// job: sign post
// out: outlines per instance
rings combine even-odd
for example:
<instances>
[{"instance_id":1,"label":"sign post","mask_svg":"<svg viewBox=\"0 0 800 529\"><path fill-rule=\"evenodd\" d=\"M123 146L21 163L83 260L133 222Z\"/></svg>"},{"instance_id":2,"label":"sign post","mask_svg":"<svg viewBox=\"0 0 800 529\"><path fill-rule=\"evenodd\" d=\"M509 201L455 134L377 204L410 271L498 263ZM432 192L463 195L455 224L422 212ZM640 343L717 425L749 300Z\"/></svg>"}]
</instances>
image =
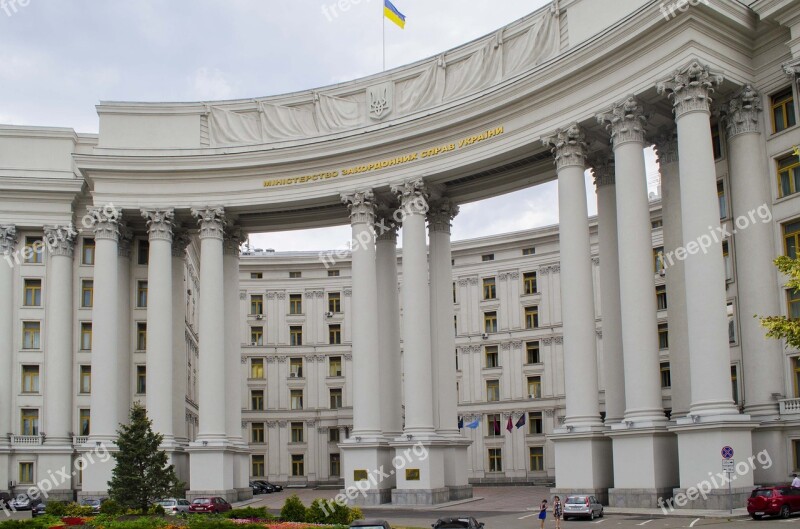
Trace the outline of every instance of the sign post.
<instances>
[{"instance_id":1,"label":"sign post","mask_svg":"<svg viewBox=\"0 0 800 529\"><path fill-rule=\"evenodd\" d=\"M730 514L733 514L733 505L732 482L732 477L735 470L735 460L733 459L734 451L732 447L728 446L724 446L721 451L722 458L722 470L727 473L729 494L729 508Z\"/></svg>"}]
</instances>

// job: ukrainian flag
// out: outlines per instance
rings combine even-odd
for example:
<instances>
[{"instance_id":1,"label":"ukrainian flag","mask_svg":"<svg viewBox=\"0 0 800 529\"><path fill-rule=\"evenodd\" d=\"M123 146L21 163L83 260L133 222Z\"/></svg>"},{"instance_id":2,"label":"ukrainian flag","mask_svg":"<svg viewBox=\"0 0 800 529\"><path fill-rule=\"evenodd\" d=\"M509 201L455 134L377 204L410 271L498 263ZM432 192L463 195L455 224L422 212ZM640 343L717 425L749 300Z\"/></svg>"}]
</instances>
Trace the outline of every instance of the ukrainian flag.
<instances>
[{"instance_id":1,"label":"ukrainian flag","mask_svg":"<svg viewBox=\"0 0 800 529\"><path fill-rule=\"evenodd\" d=\"M387 18L396 24L404 30L406 18L393 4L390 0L384 0L384 14L386 18Z\"/></svg>"}]
</instances>

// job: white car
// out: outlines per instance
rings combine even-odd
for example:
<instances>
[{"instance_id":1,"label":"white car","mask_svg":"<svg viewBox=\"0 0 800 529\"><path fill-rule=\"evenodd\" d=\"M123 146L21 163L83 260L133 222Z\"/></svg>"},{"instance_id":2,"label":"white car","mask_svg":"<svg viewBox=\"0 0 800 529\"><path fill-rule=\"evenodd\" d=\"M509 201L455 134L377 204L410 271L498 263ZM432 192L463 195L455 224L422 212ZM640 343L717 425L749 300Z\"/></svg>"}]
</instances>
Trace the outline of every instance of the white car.
<instances>
[{"instance_id":1,"label":"white car","mask_svg":"<svg viewBox=\"0 0 800 529\"><path fill-rule=\"evenodd\" d=\"M183 513L189 514L190 501L183 499L171 498L167 498L156 501L157 504L162 506L168 515L175 515Z\"/></svg>"}]
</instances>

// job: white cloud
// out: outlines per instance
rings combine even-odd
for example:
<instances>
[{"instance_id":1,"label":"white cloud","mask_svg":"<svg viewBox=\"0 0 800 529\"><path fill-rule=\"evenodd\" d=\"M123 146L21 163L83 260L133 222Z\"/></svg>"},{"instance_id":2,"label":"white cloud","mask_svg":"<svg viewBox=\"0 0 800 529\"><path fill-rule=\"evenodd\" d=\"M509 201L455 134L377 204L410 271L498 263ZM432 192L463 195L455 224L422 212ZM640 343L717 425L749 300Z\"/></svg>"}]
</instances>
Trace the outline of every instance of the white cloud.
<instances>
[{"instance_id":1,"label":"white cloud","mask_svg":"<svg viewBox=\"0 0 800 529\"><path fill-rule=\"evenodd\" d=\"M206 67L201 67L195 72L193 77L189 79L190 85L190 99L201 101L228 99L234 98L236 93L235 83L230 80L226 74L219 70Z\"/></svg>"}]
</instances>

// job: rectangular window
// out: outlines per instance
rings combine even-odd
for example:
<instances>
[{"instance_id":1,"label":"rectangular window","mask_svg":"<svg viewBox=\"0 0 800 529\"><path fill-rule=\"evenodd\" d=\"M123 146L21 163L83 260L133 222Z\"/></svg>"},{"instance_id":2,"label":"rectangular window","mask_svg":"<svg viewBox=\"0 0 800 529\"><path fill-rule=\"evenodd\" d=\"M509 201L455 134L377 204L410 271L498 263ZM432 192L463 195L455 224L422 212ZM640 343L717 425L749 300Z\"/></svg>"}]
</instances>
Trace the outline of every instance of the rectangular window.
<instances>
[{"instance_id":1,"label":"rectangular window","mask_svg":"<svg viewBox=\"0 0 800 529\"><path fill-rule=\"evenodd\" d=\"M712 140L714 159L718 160L722 158L722 145L719 124L715 124L711 126Z\"/></svg>"},{"instance_id":2,"label":"rectangular window","mask_svg":"<svg viewBox=\"0 0 800 529\"><path fill-rule=\"evenodd\" d=\"M38 279L26 279L24 282L24 306L29 307L37 307L41 306L42 300L42 280Z\"/></svg>"},{"instance_id":3,"label":"rectangular window","mask_svg":"<svg viewBox=\"0 0 800 529\"><path fill-rule=\"evenodd\" d=\"M724 182L720 179L717 183L717 189L720 215L720 219L725 219L728 217L727 208L727 204L725 190Z\"/></svg>"},{"instance_id":4,"label":"rectangular window","mask_svg":"<svg viewBox=\"0 0 800 529\"><path fill-rule=\"evenodd\" d=\"M664 257L664 250L663 246L661 247L657 247L653 249L654 274L661 274L665 270Z\"/></svg>"},{"instance_id":5,"label":"rectangular window","mask_svg":"<svg viewBox=\"0 0 800 529\"><path fill-rule=\"evenodd\" d=\"M303 390L290 390L290 401L292 410L303 410Z\"/></svg>"},{"instance_id":6,"label":"rectangular window","mask_svg":"<svg viewBox=\"0 0 800 529\"><path fill-rule=\"evenodd\" d=\"M778 93L771 97L773 132L777 133L792 127L796 124L796 119L794 105L793 91L791 87Z\"/></svg>"},{"instance_id":7,"label":"rectangular window","mask_svg":"<svg viewBox=\"0 0 800 529\"><path fill-rule=\"evenodd\" d=\"M87 238L83 240L82 247L82 264L91 266L95 264L95 252L96 246L94 238Z\"/></svg>"},{"instance_id":8,"label":"rectangular window","mask_svg":"<svg viewBox=\"0 0 800 529\"><path fill-rule=\"evenodd\" d=\"M90 351L92 348L92 322L81 322L81 328L80 349L83 351Z\"/></svg>"},{"instance_id":9,"label":"rectangular window","mask_svg":"<svg viewBox=\"0 0 800 529\"><path fill-rule=\"evenodd\" d=\"M792 470L796 471L800 470L800 440L792 440L793 453L793 457Z\"/></svg>"},{"instance_id":10,"label":"rectangular window","mask_svg":"<svg viewBox=\"0 0 800 529\"><path fill-rule=\"evenodd\" d=\"M658 229L663 227L663 220L661 219L656 219L651 222L651 229L654 230Z\"/></svg>"},{"instance_id":11,"label":"rectangular window","mask_svg":"<svg viewBox=\"0 0 800 529\"><path fill-rule=\"evenodd\" d=\"M661 385L662 388L671 388L671 372L669 363L660 363Z\"/></svg>"},{"instance_id":12,"label":"rectangular window","mask_svg":"<svg viewBox=\"0 0 800 529\"><path fill-rule=\"evenodd\" d=\"M139 240L137 246L137 261L138 265L144 266L149 264L149 240Z\"/></svg>"},{"instance_id":13,"label":"rectangular window","mask_svg":"<svg viewBox=\"0 0 800 529\"><path fill-rule=\"evenodd\" d=\"M340 277L340 271L338 270L328 270L328 277Z\"/></svg>"},{"instance_id":14,"label":"rectangular window","mask_svg":"<svg viewBox=\"0 0 800 529\"><path fill-rule=\"evenodd\" d=\"M485 262L493 261L496 259L495 258L494 254L484 254L486 255L482 255L482 261Z\"/></svg>"},{"instance_id":15,"label":"rectangular window","mask_svg":"<svg viewBox=\"0 0 800 529\"><path fill-rule=\"evenodd\" d=\"M265 444L265 423L251 423L251 442L255 444Z\"/></svg>"},{"instance_id":16,"label":"rectangular window","mask_svg":"<svg viewBox=\"0 0 800 529\"><path fill-rule=\"evenodd\" d=\"M251 345L256 346L264 346L264 329L262 325L257 327L251 327L250 338L251 336Z\"/></svg>"},{"instance_id":17,"label":"rectangular window","mask_svg":"<svg viewBox=\"0 0 800 529\"><path fill-rule=\"evenodd\" d=\"M498 328L497 321L497 312L485 312L484 315L484 332L488 334L489 333L496 333Z\"/></svg>"},{"instance_id":18,"label":"rectangular window","mask_svg":"<svg viewBox=\"0 0 800 529\"><path fill-rule=\"evenodd\" d=\"M290 326L290 346L303 346L303 330L302 326Z\"/></svg>"},{"instance_id":19,"label":"rectangular window","mask_svg":"<svg viewBox=\"0 0 800 529\"><path fill-rule=\"evenodd\" d=\"M739 392L737 371L737 367L733 364L730 368L731 377L732 393L732 399L738 406L739 402Z\"/></svg>"},{"instance_id":20,"label":"rectangular window","mask_svg":"<svg viewBox=\"0 0 800 529\"><path fill-rule=\"evenodd\" d=\"M299 271L292 271L290 272L289 273L289 278L296 278L294 279L300 278L302 277L302 273Z\"/></svg>"},{"instance_id":21,"label":"rectangular window","mask_svg":"<svg viewBox=\"0 0 800 529\"><path fill-rule=\"evenodd\" d=\"M529 398L539 399L542 395L542 385L540 376L528 376L527 379L527 387Z\"/></svg>"},{"instance_id":22,"label":"rectangular window","mask_svg":"<svg viewBox=\"0 0 800 529\"><path fill-rule=\"evenodd\" d=\"M544 433L543 424L543 419L542 412L529 412L528 416L529 426L529 435L541 435Z\"/></svg>"},{"instance_id":23,"label":"rectangular window","mask_svg":"<svg viewBox=\"0 0 800 529\"><path fill-rule=\"evenodd\" d=\"M328 293L328 311L334 313L334 314L341 313L341 295L338 291L334 293Z\"/></svg>"},{"instance_id":24,"label":"rectangular window","mask_svg":"<svg viewBox=\"0 0 800 529\"><path fill-rule=\"evenodd\" d=\"M38 350L42 347L40 341L41 335L41 322L23 322L23 349L28 350Z\"/></svg>"},{"instance_id":25,"label":"rectangular window","mask_svg":"<svg viewBox=\"0 0 800 529\"><path fill-rule=\"evenodd\" d=\"M34 482L34 462L19 462L19 483L29 484Z\"/></svg>"},{"instance_id":26,"label":"rectangular window","mask_svg":"<svg viewBox=\"0 0 800 529\"><path fill-rule=\"evenodd\" d=\"M265 455L251 455L252 471L252 477L265 477Z\"/></svg>"},{"instance_id":27,"label":"rectangular window","mask_svg":"<svg viewBox=\"0 0 800 529\"><path fill-rule=\"evenodd\" d=\"M264 366L264 362L263 358L251 358L251 368L250 379L257 379L261 380L265 378Z\"/></svg>"},{"instance_id":28,"label":"rectangular window","mask_svg":"<svg viewBox=\"0 0 800 529\"><path fill-rule=\"evenodd\" d=\"M533 329L538 328L539 324L538 306L532 306L528 307L525 307L525 325L527 329Z\"/></svg>"},{"instance_id":29,"label":"rectangular window","mask_svg":"<svg viewBox=\"0 0 800 529\"><path fill-rule=\"evenodd\" d=\"M791 195L800 191L800 159L794 153L776 160L777 166L779 193L779 198Z\"/></svg>"},{"instance_id":30,"label":"rectangular window","mask_svg":"<svg viewBox=\"0 0 800 529\"><path fill-rule=\"evenodd\" d=\"M263 279L263 273L259 272L255 273L251 273L250 276L251 279Z\"/></svg>"},{"instance_id":31,"label":"rectangular window","mask_svg":"<svg viewBox=\"0 0 800 529\"><path fill-rule=\"evenodd\" d=\"M338 443L340 440L340 430L337 428L332 428L328 430L328 441L332 443Z\"/></svg>"},{"instance_id":32,"label":"rectangular window","mask_svg":"<svg viewBox=\"0 0 800 529\"><path fill-rule=\"evenodd\" d=\"M291 456L292 460L292 476L298 477L300 476L304 476L304 455L300 454L294 454Z\"/></svg>"},{"instance_id":33,"label":"rectangular window","mask_svg":"<svg viewBox=\"0 0 800 529\"><path fill-rule=\"evenodd\" d=\"M486 368L494 368L499 367L499 355L497 346L485 346Z\"/></svg>"},{"instance_id":34,"label":"rectangular window","mask_svg":"<svg viewBox=\"0 0 800 529\"><path fill-rule=\"evenodd\" d=\"M146 366L138 365L136 372L136 393L142 395L146 394L146 387L147 379Z\"/></svg>"},{"instance_id":35,"label":"rectangular window","mask_svg":"<svg viewBox=\"0 0 800 529\"><path fill-rule=\"evenodd\" d=\"M541 363L540 346L540 341L531 341L526 343L527 364L536 364Z\"/></svg>"},{"instance_id":36,"label":"rectangular window","mask_svg":"<svg viewBox=\"0 0 800 529\"><path fill-rule=\"evenodd\" d=\"M264 411L264 390L251 390L251 410L256 411Z\"/></svg>"},{"instance_id":37,"label":"rectangular window","mask_svg":"<svg viewBox=\"0 0 800 529\"><path fill-rule=\"evenodd\" d=\"M22 393L39 393L40 389L39 388L39 365L26 365L22 367Z\"/></svg>"},{"instance_id":38,"label":"rectangular window","mask_svg":"<svg viewBox=\"0 0 800 529\"><path fill-rule=\"evenodd\" d=\"M139 281L137 285L137 308L147 308L148 285L148 281Z\"/></svg>"},{"instance_id":39,"label":"rectangular window","mask_svg":"<svg viewBox=\"0 0 800 529\"><path fill-rule=\"evenodd\" d=\"M297 378L303 378L303 358L290 358L290 377Z\"/></svg>"},{"instance_id":40,"label":"rectangular window","mask_svg":"<svg viewBox=\"0 0 800 529\"><path fill-rule=\"evenodd\" d=\"M304 443L304 422L291 422L291 443Z\"/></svg>"},{"instance_id":41,"label":"rectangular window","mask_svg":"<svg viewBox=\"0 0 800 529\"><path fill-rule=\"evenodd\" d=\"M794 398L800 398L800 357L794 357L791 359L793 376L794 386Z\"/></svg>"},{"instance_id":42,"label":"rectangular window","mask_svg":"<svg viewBox=\"0 0 800 529\"><path fill-rule=\"evenodd\" d=\"M496 299L496 278L483 278L483 299L486 300Z\"/></svg>"},{"instance_id":43,"label":"rectangular window","mask_svg":"<svg viewBox=\"0 0 800 529\"><path fill-rule=\"evenodd\" d=\"M21 409L21 435L26 436L35 436L39 435L39 409Z\"/></svg>"},{"instance_id":44,"label":"rectangular window","mask_svg":"<svg viewBox=\"0 0 800 529\"><path fill-rule=\"evenodd\" d=\"M330 391L330 409L339 409L343 407L342 388L331 388Z\"/></svg>"},{"instance_id":45,"label":"rectangular window","mask_svg":"<svg viewBox=\"0 0 800 529\"><path fill-rule=\"evenodd\" d=\"M529 447L530 467L530 471L544 471L544 451L543 447Z\"/></svg>"},{"instance_id":46,"label":"rectangular window","mask_svg":"<svg viewBox=\"0 0 800 529\"><path fill-rule=\"evenodd\" d=\"M452 293L453 303L456 304L457 302L457 291L456 284L454 281L452 284Z\"/></svg>"},{"instance_id":47,"label":"rectangular window","mask_svg":"<svg viewBox=\"0 0 800 529\"><path fill-rule=\"evenodd\" d=\"M793 259L797 258L797 251L800 246L800 221L795 221L795 222L784 224L783 229L784 245L785 255Z\"/></svg>"},{"instance_id":48,"label":"rectangular window","mask_svg":"<svg viewBox=\"0 0 800 529\"><path fill-rule=\"evenodd\" d=\"M538 291L537 276L537 272L529 272L523 274L524 289L524 293L527 295L536 294Z\"/></svg>"},{"instance_id":49,"label":"rectangular window","mask_svg":"<svg viewBox=\"0 0 800 529\"><path fill-rule=\"evenodd\" d=\"M495 402L500 400L500 384L499 380L486 380L487 401L491 402Z\"/></svg>"},{"instance_id":50,"label":"rectangular window","mask_svg":"<svg viewBox=\"0 0 800 529\"><path fill-rule=\"evenodd\" d=\"M667 300L666 285L657 285L656 288L657 310L661 311L663 310L667 310Z\"/></svg>"},{"instance_id":51,"label":"rectangular window","mask_svg":"<svg viewBox=\"0 0 800 529\"><path fill-rule=\"evenodd\" d=\"M89 308L93 307L93 280L83 280L81 284L81 308Z\"/></svg>"},{"instance_id":52,"label":"rectangular window","mask_svg":"<svg viewBox=\"0 0 800 529\"><path fill-rule=\"evenodd\" d=\"M81 436L86 436L90 435L91 427L91 413L90 409L80 409L79 414L79 431Z\"/></svg>"},{"instance_id":53,"label":"rectangular window","mask_svg":"<svg viewBox=\"0 0 800 529\"><path fill-rule=\"evenodd\" d=\"M496 437L501 436L502 427L500 414L488 414L487 417L487 436L492 437Z\"/></svg>"},{"instance_id":54,"label":"rectangular window","mask_svg":"<svg viewBox=\"0 0 800 529\"><path fill-rule=\"evenodd\" d=\"M733 344L737 343L736 322L735 308L733 302L728 302L726 307L727 311L729 341L729 343Z\"/></svg>"},{"instance_id":55,"label":"rectangular window","mask_svg":"<svg viewBox=\"0 0 800 529\"><path fill-rule=\"evenodd\" d=\"M25 246L23 252L24 262L27 264L41 264L43 261L43 254L44 250L43 237L25 237Z\"/></svg>"},{"instance_id":56,"label":"rectangular window","mask_svg":"<svg viewBox=\"0 0 800 529\"><path fill-rule=\"evenodd\" d=\"M658 325L659 347L660 350L664 350L669 348L668 329L668 324L663 323Z\"/></svg>"},{"instance_id":57,"label":"rectangular window","mask_svg":"<svg viewBox=\"0 0 800 529\"><path fill-rule=\"evenodd\" d=\"M290 294L290 315L301 315L303 311L302 308L302 294Z\"/></svg>"},{"instance_id":58,"label":"rectangular window","mask_svg":"<svg viewBox=\"0 0 800 529\"><path fill-rule=\"evenodd\" d=\"M800 293L799 293L793 289L787 289L787 294L788 316L791 319L800 319Z\"/></svg>"},{"instance_id":59,"label":"rectangular window","mask_svg":"<svg viewBox=\"0 0 800 529\"><path fill-rule=\"evenodd\" d=\"M341 470L340 454L330 454L329 458L330 460L330 476L335 477L340 476Z\"/></svg>"},{"instance_id":60,"label":"rectangular window","mask_svg":"<svg viewBox=\"0 0 800 529\"><path fill-rule=\"evenodd\" d=\"M489 472L502 472L503 468L502 463L502 449L498 448L488 448L489 468Z\"/></svg>"},{"instance_id":61,"label":"rectangular window","mask_svg":"<svg viewBox=\"0 0 800 529\"><path fill-rule=\"evenodd\" d=\"M329 377L341 377L343 372L342 369L342 359L339 355L335 357L330 357L329 362Z\"/></svg>"},{"instance_id":62,"label":"rectangular window","mask_svg":"<svg viewBox=\"0 0 800 529\"><path fill-rule=\"evenodd\" d=\"M732 262L731 256L729 250L729 245L728 241L722 241L722 248L725 270L726 277L726 281L732 281L733 277Z\"/></svg>"},{"instance_id":63,"label":"rectangular window","mask_svg":"<svg viewBox=\"0 0 800 529\"><path fill-rule=\"evenodd\" d=\"M264 315L264 300L263 295L251 295L250 300L250 315Z\"/></svg>"},{"instance_id":64,"label":"rectangular window","mask_svg":"<svg viewBox=\"0 0 800 529\"><path fill-rule=\"evenodd\" d=\"M79 367L79 392L82 394L91 394L91 366L84 365Z\"/></svg>"},{"instance_id":65,"label":"rectangular window","mask_svg":"<svg viewBox=\"0 0 800 529\"><path fill-rule=\"evenodd\" d=\"M329 344L335 345L339 345L342 343L341 328L341 324L329 325Z\"/></svg>"},{"instance_id":66,"label":"rectangular window","mask_svg":"<svg viewBox=\"0 0 800 529\"><path fill-rule=\"evenodd\" d=\"M526 248L522 248L522 255L525 256L530 256L535 255L535 247L530 247Z\"/></svg>"},{"instance_id":67,"label":"rectangular window","mask_svg":"<svg viewBox=\"0 0 800 529\"><path fill-rule=\"evenodd\" d=\"M457 315L454 315L454 321L453 319L454 325L454 335L458 336L458 319Z\"/></svg>"},{"instance_id":68,"label":"rectangular window","mask_svg":"<svg viewBox=\"0 0 800 529\"><path fill-rule=\"evenodd\" d=\"M147 351L147 322L137 322L137 351Z\"/></svg>"}]
</instances>

